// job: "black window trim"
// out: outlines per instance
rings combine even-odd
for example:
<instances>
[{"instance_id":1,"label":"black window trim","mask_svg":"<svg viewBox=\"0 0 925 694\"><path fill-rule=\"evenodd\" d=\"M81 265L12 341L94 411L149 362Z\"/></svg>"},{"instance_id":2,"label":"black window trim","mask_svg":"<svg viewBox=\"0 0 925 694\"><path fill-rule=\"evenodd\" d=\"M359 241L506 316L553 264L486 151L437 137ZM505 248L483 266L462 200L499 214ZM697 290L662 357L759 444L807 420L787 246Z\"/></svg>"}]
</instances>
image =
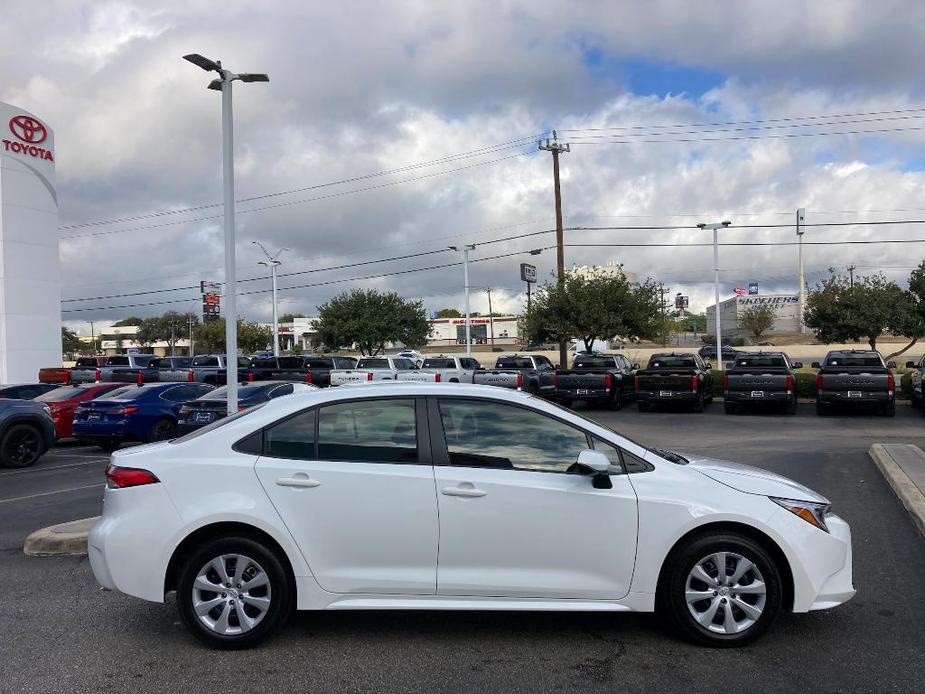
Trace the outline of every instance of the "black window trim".
<instances>
[{"instance_id":1,"label":"black window trim","mask_svg":"<svg viewBox=\"0 0 925 694\"><path fill-rule=\"evenodd\" d=\"M432 465L432 452L430 431L428 426L427 407L423 397L396 394L385 396L371 396L332 400L314 405L279 419L243 436L233 444L232 449L239 452L249 452L245 450L239 451L239 446L244 446L247 441L259 433L261 440L261 447L260 457L282 460L300 460L311 463L344 463L390 465ZM359 402L385 400L413 400L415 404L415 415L417 454L417 460L413 462L387 461L322 460L318 458L320 409L327 406ZM312 459L298 459L272 455L267 452L266 439L267 430L293 418L304 414L314 410L314 451Z\"/></svg>"}]
</instances>

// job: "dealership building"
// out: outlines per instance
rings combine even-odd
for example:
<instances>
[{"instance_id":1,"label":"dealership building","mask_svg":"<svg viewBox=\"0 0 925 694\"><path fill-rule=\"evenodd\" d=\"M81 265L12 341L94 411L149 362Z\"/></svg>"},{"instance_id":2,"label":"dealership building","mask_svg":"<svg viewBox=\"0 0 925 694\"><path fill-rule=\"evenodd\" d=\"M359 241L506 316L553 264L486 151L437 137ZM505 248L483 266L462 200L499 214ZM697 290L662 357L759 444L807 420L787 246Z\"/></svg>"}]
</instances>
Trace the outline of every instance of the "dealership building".
<instances>
[{"instance_id":1,"label":"dealership building","mask_svg":"<svg viewBox=\"0 0 925 694\"><path fill-rule=\"evenodd\" d=\"M800 331L799 295L786 295L763 295L737 296L720 302L720 313L721 329L724 336L747 336L751 333L739 326L739 319L743 311L751 307L769 305L775 309L776 317L769 333L795 333ZM715 305L707 307L706 311L708 332L712 332L715 319Z\"/></svg>"}]
</instances>

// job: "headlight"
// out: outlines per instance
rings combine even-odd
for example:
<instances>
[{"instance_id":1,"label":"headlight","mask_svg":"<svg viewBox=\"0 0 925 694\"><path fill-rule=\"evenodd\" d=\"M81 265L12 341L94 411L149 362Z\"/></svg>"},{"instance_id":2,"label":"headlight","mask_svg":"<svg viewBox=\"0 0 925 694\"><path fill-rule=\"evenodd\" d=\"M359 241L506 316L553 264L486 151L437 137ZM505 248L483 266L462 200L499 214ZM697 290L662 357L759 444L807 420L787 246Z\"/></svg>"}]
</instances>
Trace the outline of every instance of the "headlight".
<instances>
[{"instance_id":1,"label":"headlight","mask_svg":"<svg viewBox=\"0 0 925 694\"><path fill-rule=\"evenodd\" d=\"M819 503L787 499L771 497L768 498L772 501L811 524L826 532L830 532L824 519L831 509L831 504L827 503Z\"/></svg>"}]
</instances>

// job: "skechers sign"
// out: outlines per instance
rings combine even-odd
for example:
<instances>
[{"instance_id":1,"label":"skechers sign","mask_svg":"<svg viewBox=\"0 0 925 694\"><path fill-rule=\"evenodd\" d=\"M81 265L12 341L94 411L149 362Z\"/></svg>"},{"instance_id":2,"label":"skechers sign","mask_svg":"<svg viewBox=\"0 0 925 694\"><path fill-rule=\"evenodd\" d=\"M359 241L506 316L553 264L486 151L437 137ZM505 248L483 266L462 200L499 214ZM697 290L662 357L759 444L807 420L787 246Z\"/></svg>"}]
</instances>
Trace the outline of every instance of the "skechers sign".
<instances>
[{"instance_id":1,"label":"skechers sign","mask_svg":"<svg viewBox=\"0 0 925 694\"><path fill-rule=\"evenodd\" d=\"M736 300L740 306L745 305L770 305L799 304L799 296L782 295L784 296L746 297L740 297Z\"/></svg>"},{"instance_id":2,"label":"skechers sign","mask_svg":"<svg viewBox=\"0 0 925 694\"><path fill-rule=\"evenodd\" d=\"M37 146L46 140L48 132L45 126L35 118L25 115L17 115L9 119L8 126L10 133L17 139L2 139L3 150L26 155L45 160L54 161L52 150Z\"/></svg>"}]
</instances>

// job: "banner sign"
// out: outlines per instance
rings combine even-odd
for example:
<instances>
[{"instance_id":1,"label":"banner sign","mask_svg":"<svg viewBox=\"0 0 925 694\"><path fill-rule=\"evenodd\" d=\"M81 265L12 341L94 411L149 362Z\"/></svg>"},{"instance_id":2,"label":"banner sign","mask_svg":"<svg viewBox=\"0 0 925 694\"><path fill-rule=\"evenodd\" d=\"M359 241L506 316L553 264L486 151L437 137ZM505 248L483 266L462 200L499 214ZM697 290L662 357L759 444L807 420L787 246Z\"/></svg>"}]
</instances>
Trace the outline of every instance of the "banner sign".
<instances>
[{"instance_id":1,"label":"banner sign","mask_svg":"<svg viewBox=\"0 0 925 694\"><path fill-rule=\"evenodd\" d=\"M737 296L742 296L746 295L747 291L748 290L744 287L737 287L733 290Z\"/></svg>"},{"instance_id":2,"label":"banner sign","mask_svg":"<svg viewBox=\"0 0 925 694\"><path fill-rule=\"evenodd\" d=\"M201 281L200 285L202 296L202 319L203 323L218 320L220 316L221 296L222 285L220 283L205 281Z\"/></svg>"}]
</instances>

